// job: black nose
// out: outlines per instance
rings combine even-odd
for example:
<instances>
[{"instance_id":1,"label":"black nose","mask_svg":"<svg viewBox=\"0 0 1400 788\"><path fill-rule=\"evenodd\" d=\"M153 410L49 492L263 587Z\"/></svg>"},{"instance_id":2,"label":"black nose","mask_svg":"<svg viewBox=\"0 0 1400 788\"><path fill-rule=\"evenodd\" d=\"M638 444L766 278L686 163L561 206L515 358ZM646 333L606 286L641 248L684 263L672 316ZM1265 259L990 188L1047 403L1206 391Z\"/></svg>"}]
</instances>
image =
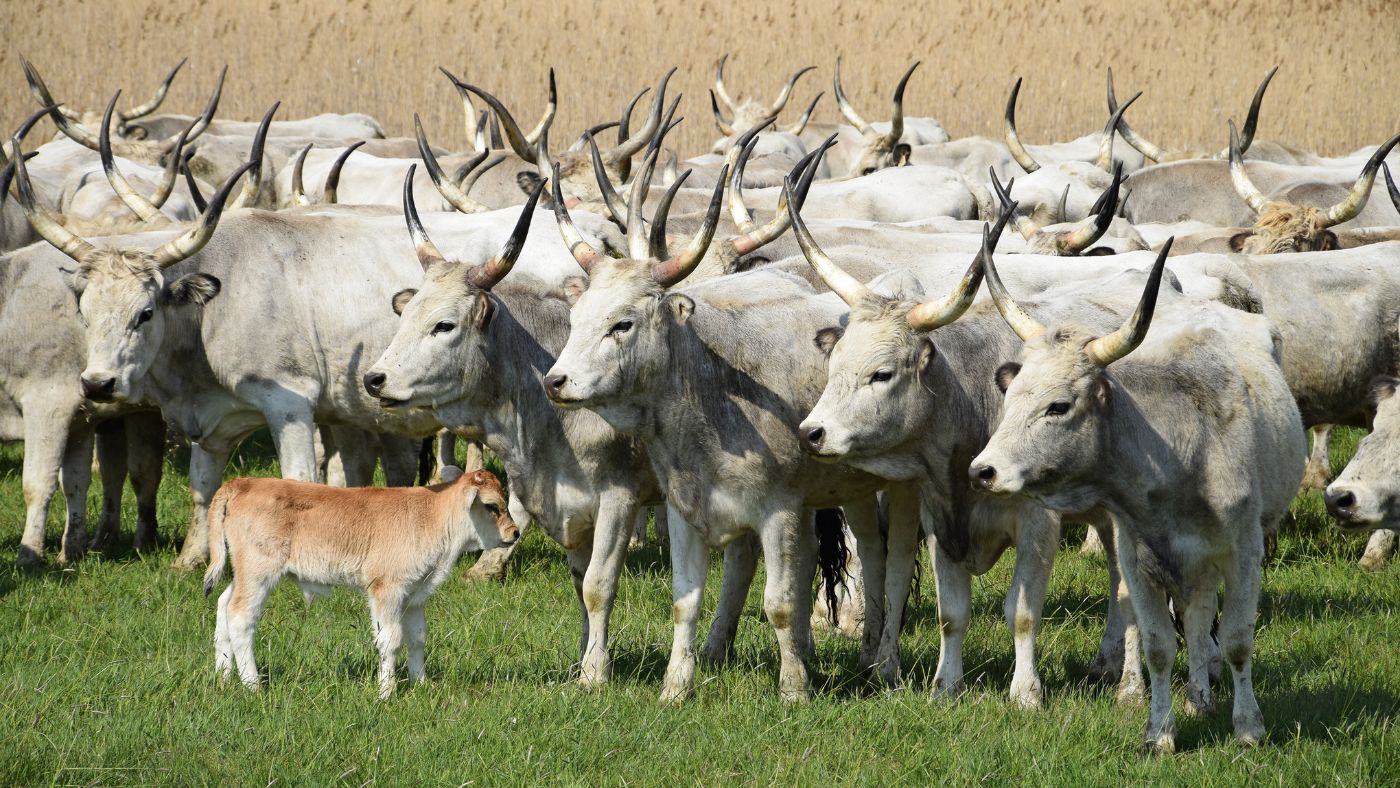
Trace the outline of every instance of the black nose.
<instances>
[{"instance_id":1,"label":"black nose","mask_svg":"<svg viewBox=\"0 0 1400 788\"><path fill-rule=\"evenodd\" d=\"M1348 490L1328 490L1324 496L1327 509L1332 516L1341 520L1350 520L1355 513L1357 502L1355 494Z\"/></svg>"},{"instance_id":2,"label":"black nose","mask_svg":"<svg viewBox=\"0 0 1400 788\"><path fill-rule=\"evenodd\" d=\"M363 385L367 392L374 396L378 396L381 392L386 382L387 378L386 374L382 372L371 372L364 375L363 380Z\"/></svg>"},{"instance_id":3,"label":"black nose","mask_svg":"<svg viewBox=\"0 0 1400 788\"><path fill-rule=\"evenodd\" d=\"M557 398L562 393L562 389L566 384L568 379L566 375L558 374L553 374L544 378L543 383L549 396Z\"/></svg>"},{"instance_id":4,"label":"black nose","mask_svg":"<svg viewBox=\"0 0 1400 788\"><path fill-rule=\"evenodd\" d=\"M996 470L993 466L987 465L970 467L969 474L974 489L989 489L996 477Z\"/></svg>"},{"instance_id":5,"label":"black nose","mask_svg":"<svg viewBox=\"0 0 1400 788\"><path fill-rule=\"evenodd\" d=\"M111 377L95 381L84 377L80 379L84 397L93 400L102 401L111 399L115 389L115 378Z\"/></svg>"},{"instance_id":6,"label":"black nose","mask_svg":"<svg viewBox=\"0 0 1400 788\"><path fill-rule=\"evenodd\" d=\"M806 431L802 436L802 441L804 450L810 453L820 451L825 435L824 427L819 426Z\"/></svg>"}]
</instances>

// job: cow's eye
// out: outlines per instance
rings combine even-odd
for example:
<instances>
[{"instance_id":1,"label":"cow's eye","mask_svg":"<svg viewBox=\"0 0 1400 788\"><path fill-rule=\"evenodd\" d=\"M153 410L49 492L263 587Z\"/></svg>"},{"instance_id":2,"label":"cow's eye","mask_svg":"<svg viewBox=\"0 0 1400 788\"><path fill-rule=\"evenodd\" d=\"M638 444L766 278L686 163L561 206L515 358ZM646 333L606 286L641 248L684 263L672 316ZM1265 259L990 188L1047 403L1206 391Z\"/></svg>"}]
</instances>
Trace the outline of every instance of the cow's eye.
<instances>
[{"instance_id":1,"label":"cow's eye","mask_svg":"<svg viewBox=\"0 0 1400 788\"><path fill-rule=\"evenodd\" d=\"M1046 416L1062 416L1069 412L1071 406L1069 402L1062 401L1058 401L1050 404L1046 412Z\"/></svg>"},{"instance_id":2,"label":"cow's eye","mask_svg":"<svg viewBox=\"0 0 1400 788\"><path fill-rule=\"evenodd\" d=\"M432 334L435 335L441 334L453 331L457 326L456 324L450 321L441 321L436 324L432 330Z\"/></svg>"},{"instance_id":3,"label":"cow's eye","mask_svg":"<svg viewBox=\"0 0 1400 788\"><path fill-rule=\"evenodd\" d=\"M633 328L633 321L625 319L617 322L609 329L608 334L611 335L616 335L628 332Z\"/></svg>"},{"instance_id":4,"label":"cow's eye","mask_svg":"<svg viewBox=\"0 0 1400 788\"><path fill-rule=\"evenodd\" d=\"M887 382L893 378L893 371L888 369L879 369L871 375L869 380L871 384L876 383Z\"/></svg>"},{"instance_id":5,"label":"cow's eye","mask_svg":"<svg viewBox=\"0 0 1400 788\"><path fill-rule=\"evenodd\" d=\"M149 321L153 316L153 309L148 307L148 308L142 310L139 314L136 321L136 325L140 325Z\"/></svg>"}]
</instances>

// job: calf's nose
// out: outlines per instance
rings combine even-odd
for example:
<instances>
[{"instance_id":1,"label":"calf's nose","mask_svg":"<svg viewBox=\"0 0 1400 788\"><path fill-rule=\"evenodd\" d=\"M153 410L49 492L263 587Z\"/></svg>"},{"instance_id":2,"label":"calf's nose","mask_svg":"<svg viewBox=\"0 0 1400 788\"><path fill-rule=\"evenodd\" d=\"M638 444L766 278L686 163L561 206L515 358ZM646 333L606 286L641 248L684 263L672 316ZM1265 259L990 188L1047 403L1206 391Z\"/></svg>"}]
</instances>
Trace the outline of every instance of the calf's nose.
<instances>
[{"instance_id":1,"label":"calf's nose","mask_svg":"<svg viewBox=\"0 0 1400 788\"><path fill-rule=\"evenodd\" d=\"M110 400L113 396L115 389L115 377L109 377L95 380L85 377L80 377L83 394L88 399L99 401Z\"/></svg>"},{"instance_id":2,"label":"calf's nose","mask_svg":"<svg viewBox=\"0 0 1400 788\"><path fill-rule=\"evenodd\" d=\"M363 380L364 387L368 393L374 396L378 396L381 392L387 380L387 376L385 373L372 371L364 375Z\"/></svg>"},{"instance_id":3,"label":"calf's nose","mask_svg":"<svg viewBox=\"0 0 1400 788\"><path fill-rule=\"evenodd\" d=\"M974 489L986 490L990 489L996 478L997 472L993 465L978 465L970 468L969 471L970 480Z\"/></svg>"}]
</instances>

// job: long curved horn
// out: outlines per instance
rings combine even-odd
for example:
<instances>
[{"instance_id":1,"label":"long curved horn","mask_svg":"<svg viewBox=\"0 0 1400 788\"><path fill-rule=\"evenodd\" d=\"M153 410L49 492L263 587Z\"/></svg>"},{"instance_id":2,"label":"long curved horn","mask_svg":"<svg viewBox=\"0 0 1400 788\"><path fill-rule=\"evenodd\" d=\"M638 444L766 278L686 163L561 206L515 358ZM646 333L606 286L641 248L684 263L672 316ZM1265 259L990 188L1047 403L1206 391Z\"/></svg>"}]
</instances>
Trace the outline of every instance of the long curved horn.
<instances>
[{"instance_id":1,"label":"long curved horn","mask_svg":"<svg viewBox=\"0 0 1400 788\"><path fill-rule=\"evenodd\" d=\"M245 182L243 188L231 207L236 208L248 208L253 206L257 199L261 184L263 171L265 142L272 118L280 106L280 101L273 104L261 120L253 138L249 156L250 169L248 178Z\"/></svg>"},{"instance_id":2,"label":"long curved horn","mask_svg":"<svg viewBox=\"0 0 1400 788\"><path fill-rule=\"evenodd\" d=\"M1146 158L1154 162L1160 162L1169 153L1138 134L1126 121L1120 121L1117 127L1118 132L1126 141ZM1107 102L1110 115L1114 114L1119 108L1116 100L1112 70L1110 66L1107 70Z\"/></svg>"},{"instance_id":3,"label":"long curved horn","mask_svg":"<svg viewBox=\"0 0 1400 788\"><path fill-rule=\"evenodd\" d=\"M769 113L775 117L784 109L790 98L796 83L805 73L815 70L816 66L807 66L796 71L789 79L769 109Z\"/></svg>"},{"instance_id":4,"label":"long curved horn","mask_svg":"<svg viewBox=\"0 0 1400 788\"><path fill-rule=\"evenodd\" d=\"M1397 189L1396 183L1392 178L1390 170L1387 163L1382 163L1382 169L1383 169L1388 192L1392 203L1398 212L1400 212L1400 189ZM0 194L3 194L3 190L0 190Z\"/></svg>"},{"instance_id":5,"label":"long curved horn","mask_svg":"<svg viewBox=\"0 0 1400 788\"><path fill-rule=\"evenodd\" d=\"M784 186L787 202L788 213L793 232L809 264L828 287L850 306L855 306L869 294L868 288L861 282L838 266L830 257L826 255L811 235L800 214L793 193L792 185L789 180Z\"/></svg>"},{"instance_id":6,"label":"long curved horn","mask_svg":"<svg viewBox=\"0 0 1400 788\"><path fill-rule=\"evenodd\" d=\"M99 132L100 159L109 184L123 203L145 222L165 221L165 217L159 209L169 197L175 182L186 131L181 133L177 147L168 158L161 181L155 193L149 200L137 192L120 172L116 165L111 146L111 128L116 103L121 94L120 89L108 103Z\"/></svg>"},{"instance_id":7,"label":"long curved horn","mask_svg":"<svg viewBox=\"0 0 1400 788\"><path fill-rule=\"evenodd\" d=\"M1229 122L1230 138L1230 172L1233 184L1237 193L1248 205L1255 214L1259 213L1268 200L1264 194L1253 184L1244 167L1240 150L1238 136L1233 120Z\"/></svg>"},{"instance_id":8,"label":"long curved horn","mask_svg":"<svg viewBox=\"0 0 1400 788\"><path fill-rule=\"evenodd\" d=\"M735 135L735 130L724 118L719 107L717 98L713 89L710 89L710 94L712 113L716 125L722 134L727 137Z\"/></svg>"},{"instance_id":9,"label":"long curved horn","mask_svg":"<svg viewBox=\"0 0 1400 788\"><path fill-rule=\"evenodd\" d=\"M423 226L416 207L416 203L413 193L413 183L416 173L417 163L410 165L405 177L402 196L402 202L405 219L415 250L415 254L422 268L426 272L435 265L447 263L446 259L431 240Z\"/></svg>"},{"instance_id":10,"label":"long curved horn","mask_svg":"<svg viewBox=\"0 0 1400 788\"><path fill-rule=\"evenodd\" d=\"M906 85L912 74L922 62L917 60L905 73L897 85L893 98L892 105L891 126L890 131L886 136L891 146L896 145L903 136L904 124L904 115L903 104Z\"/></svg>"},{"instance_id":11,"label":"long curved horn","mask_svg":"<svg viewBox=\"0 0 1400 788\"><path fill-rule=\"evenodd\" d=\"M1167 258L1174 240L1171 236L1162 246L1155 261L1139 304L1134 313L1121 327L1111 334L1093 340L1086 344L1084 350L1091 362L1101 367L1105 367L1129 354L1143 342L1151 324Z\"/></svg>"},{"instance_id":12,"label":"long curved horn","mask_svg":"<svg viewBox=\"0 0 1400 788\"><path fill-rule=\"evenodd\" d=\"M559 165L555 163L552 170L552 205L561 236L573 256L587 274L592 268L604 256L582 237L569 216L559 184Z\"/></svg>"},{"instance_id":13,"label":"long curved horn","mask_svg":"<svg viewBox=\"0 0 1400 788\"><path fill-rule=\"evenodd\" d=\"M984 273L989 292L999 312L1007 323L1023 342L1028 342L1046 333L1046 327L1030 315L1012 298L1002 282L995 266L993 256L989 253L984 259Z\"/></svg>"},{"instance_id":14,"label":"long curved horn","mask_svg":"<svg viewBox=\"0 0 1400 788\"><path fill-rule=\"evenodd\" d=\"M714 85L713 91L726 105L730 113L734 113L737 109L737 104L727 91L724 82L724 70L729 54L725 53L717 60L715 68Z\"/></svg>"},{"instance_id":15,"label":"long curved horn","mask_svg":"<svg viewBox=\"0 0 1400 788\"><path fill-rule=\"evenodd\" d=\"M730 239L729 244L736 254L746 256L780 237L790 227L788 195L786 189L780 196L774 215L767 223L756 227L750 220L748 229ZM811 153L799 160L787 177L798 179L794 193L797 210L801 209L823 155L835 142L836 134L833 133L824 143ZM738 195L742 203L742 175L736 176L731 175L731 200Z\"/></svg>"},{"instance_id":16,"label":"long curved horn","mask_svg":"<svg viewBox=\"0 0 1400 788\"><path fill-rule=\"evenodd\" d=\"M1134 103L1143 93L1138 92L1114 111L1111 115L1101 135L1099 143L1099 153L1094 165L1105 171L1111 171L1113 167L1113 141L1115 130L1119 127L1122 116L1126 109Z\"/></svg>"},{"instance_id":17,"label":"long curved horn","mask_svg":"<svg viewBox=\"0 0 1400 788\"><path fill-rule=\"evenodd\" d=\"M483 110L478 117L474 132L471 136L474 151L478 153L486 151L491 148L487 133L487 128L489 120L492 116L489 110ZM464 90L463 95L469 95Z\"/></svg>"},{"instance_id":18,"label":"long curved horn","mask_svg":"<svg viewBox=\"0 0 1400 788\"><path fill-rule=\"evenodd\" d=\"M470 93L460 86L455 76L444 67L438 66L439 71L449 79L454 89L458 94L463 106L464 118L464 129L467 139L475 139L475 135L481 134L485 121L484 116L478 116L470 97Z\"/></svg>"},{"instance_id":19,"label":"long curved horn","mask_svg":"<svg viewBox=\"0 0 1400 788\"><path fill-rule=\"evenodd\" d=\"M53 108L66 118L75 122L80 121L82 116L81 112L60 105L54 99L34 66L21 54L20 60L30 92L41 106Z\"/></svg>"},{"instance_id":20,"label":"long curved horn","mask_svg":"<svg viewBox=\"0 0 1400 788\"><path fill-rule=\"evenodd\" d=\"M228 69L225 65L221 71L216 87L205 109L187 131L186 142L192 142L206 131L218 109ZM160 151L164 154L173 150L176 138L172 137L158 143Z\"/></svg>"},{"instance_id":21,"label":"long curved horn","mask_svg":"<svg viewBox=\"0 0 1400 788\"><path fill-rule=\"evenodd\" d=\"M673 66L662 78L654 94L647 121L642 128L608 152L608 158L612 160L625 159L642 150L661 128L662 114L665 104L665 92L669 80L676 70Z\"/></svg>"},{"instance_id":22,"label":"long curved horn","mask_svg":"<svg viewBox=\"0 0 1400 788\"><path fill-rule=\"evenodd\" d=\"M11 138L21 143L37 122L50 113L54 107L46 106L33 113L23 121L13 134ZM8 164L9 159L6 153L4 143L0 141L0 164ZM6 194L9 190L0 188L0 195ZM32 158L38 152L32 152L26 156Z\"/></svg>"},{"instance_id":23,"label":"long curved horn","mask_svg":"<svg viewBox=\"0 0 1400 788\"><path fill-rule=\"evenodd\" d=\"M5 157L7 162L0 172L0 206L9 196L15 172L15 164L8 160L8 156ZM38 155L37 151L25 154L25 158L29 159ZM0 149L3 149L4 145L0 145Z\"/></svg>"},{"instance_id":24,"label":"long curved horn","mask_svg":"<svg viewBox=\"0 0 1400 788\"><path fill-rule=\"evenodd\" d=\"M207 208L207 203L202 194L188 162L196 152L192 149L185 152L181 163L187 186L192 200L197 210L203 213Z\"/></svg>"},{"instance_id":25,"label":"long curved horn","mask_svg":"<svg viewBox=\"0 0 1400 788\"><path fill-rule=\"evenodd\" d=\"M1016 127L1015 116L1016 104L1023 78L1018 77L1013 86L1006 106L1004 118L1005 137L1008 148L1013 159L1028 173L1039 170L1040 166L1029 153L1021 142Z\"/></svg>"},{"instance_id":26,"label":"long curved horn","mask_svg":"<svg viewBox=\"0 0 1400 788\"><path fill-rule=\"evenodd\" d=\"M906 323L915 331L930 331L953 322L962 316L973 303L985 273L986 262L991 256L996 242L1011 212L1003 211L995 231L990 232L984 223L982 245L957 288L941 299L919 303L905 315Z\"/></svg>"},{"instance_id":27,"label":"long curved horn","mask_svg":"<svg viewBox=\"0 0 1400 788\"><path fill-rule=\"evenodd\" d=\"M816 106L824 95L824 92L819 92L796 122L786 129L787 133L793 134L794 136L801 135L810 121L811 117Z\"/></svg>"},{"instance_id":28,"label":"long curved horn","mask_svg":"<svg viewBox=\"0 0 1400 788\"><path fill-rule=\"evenodd\" d=\"M847 121L863 133L872 133L873 129L870 124L861 117L847 99L842 86L840 77L842 58L838 54L833 81L833 90L840 112Z\"/></svg>"},{"instance_id":29,"label":"long curved horn","mask_svg":"<svg viewBox=\"0 0 1400 788\"><path fill-rule=\"evenodd\" d=\"M476 95L486 102L493 111L500 122L507 142L517 155L528 161L537 161L537 146L527 141L518 124L509 111L496 97L480 88L470 84L458 81L453 81L456 85Z\"/></svg>"},{"instance_id":30,"label":"long curved horn","mask_svg":"<svg viewBox=\"0 0 1400 788\"><path fill-rule=\"evenodd\" d=\"M459 188L463 193L469 195L477 181L487 172L504 162L507 158L503 153L491 157L478 166L474 160L459 166L455 174Z\"/></svg>"},{"instance_id":31,"label":"long curved horn","mask_svg":"<svg viewBox=\"0 0 1400 788\"><path fill-rule=\"evenodd\" d=\"M196 224L180 236L168 242L152 252L158 267L164 269L174 265L196 253L211 239L221 218L228 197L235 183L246 173L250 172L253 164L250 162L237 169L222 185L209 201L208 206Z\"/></svg>"},{"instance_id":32,"label":"long curved horn","mask_svg":"<svg viewBox=\"0 0 1400 788\"><path fill-rule=\"evenodd\" d=\"M616 127L620 125L619 121L614 120L597 124L586 129L568 148L568 152L576 152L584 150L590 136L595 136L610 128Z\"/></svg>"},{"instance_id":33,"label":"long curved horn","mask_svg":"<svg viewBox=\"0 0 1400 788\"><path fill-rule=\"evenodd\" d=\"M728 176L728 169L725 165L721 170L704 223L682 253L664 261L654 264L651 269L652 279L663 287L670 287L681 281L692 272L704 257L716 231L722 206L725 182Z\"/></svg>"},{"instance_id":34,"label":"long curved horn","mask_svg":"<svg viewBox=\"0 0 1400 788\"><path fill-rule=\"evenodd\" d=\"M749 157L757 143L757 137L765 129L772 125L774 119L770 118L748 130L732 143L726 154L725 163L729 168L730 172L728 195L731 217L739 232L748 232L753 228L752 217L745 205L741 187L743 174Z\"/></svg>"},{"instance_id":35,"label":"long curved horn","mask_svg":"<svg viewBox=\"0 0 1400 788\"><path fill-rule=\"evenodd\" d=\"M618 124L618 144L624 143L630 136L630 125L632 113L637 103L651 90L650 86L644 86L629 102L625 108L623 113L620 117Z\"/></svg>"},{"instance_id":36,"label":"long curved horn","mask_svg":"<svg viewBox=\"0 0 1400 788\"><path fill-rule=\"evenodd\" d=\"M187 62L187 58L183 58L167 75L150 100L127 111L118 113L118 116L123 123L149 115L158 109L166 97L173 81L181 69Z\"/></svg>"},{"instance_id":37,"label":"long curved horn","mask_svg":"<svg viewBox=\"0 0 1400 788\"><path fill-rule=\"evenodd\" d=\"M633 180L629 195L627 225L626 231L628 255L634 259L647 259L649 251L647 236L647 228L643 219L643 208L649 189L657 157L657 151L653 149L648 152L639 171Z\"/></svg>"},{"instance_id":38,"label":"long curved horn","mask_svg":"<svg viewBox=\"0 0 1400 788\"><path fill-rule=\"evenodd\" d=\"M1389 153L1400 141L1400 133L1377 149L1368 161L1346 198L1326 211L1325 226L1329 227L1352 219L1363 209L1369 197L1379 167Z\"/></svg>"},{"instance_id":39,"label":"long curved horn","mask_svg":"<svg viewBox=\"0 0 1400 788\"><path fill-rule=\"evenodd\" d=\"M1014 185L1015 177L1009 178L1005 185L1001 184L994 166L989 168L989 173L994 193L1004 213L1013 212L1017 203L1011 199L1010 192ZM1024 240L1029 240L1040 231L1040 227L1028 216L1022 215L1013 217L1013 225Z\"/></svg>"},{"instance_id":40,"label":"long curved horn","mask_svg":"<svg viewBox=\"0 0 1400 788\"><path fill-rule=\"evenodd\" d=\"M291 177L291 201L294 206L310 206L312 201L305 196L303 177L304 162L307 155L313 146L313 143L307 143L298 153L294 160Z\"/></svg>"},{"instance_id":41,"label":"long curved horn","mask_svg":"<svg viewBox=\"0 0 1400 788\"><path fill-rule=\"evenodd\" d=\"M666 228L669 217L670 208L678 190L691 173L692 169L688 169L677 178L666 191L654 212L649 239L649 256L654 259L662 259L669 256Z\"/></svg>"},{"instance_id":42,"label":"long curved horn","mask_svg":"<svg viewBox=\"0 0 1400 788\"><path fill-rule=\"evenodd\" d=\"M420 154L430 178L442 197L457 211L468 214L486 212L489 208L467 196L456 184L446 177L427 140L419 117L416 112L414 116L416 139ZM484 151L473 158L472 162L478 164L490 154Z\"/></svg>"},{"instance_id":43,"label":"long curved horn","mask_svg":"<svg viewBox=\"0 0 1400 788\"><path fill-rule=\"evenodd\" d=\"M351 154L360 147L365 144L367 140L360 140L348 146L334 161L328 173L323 188L321 204L335 204L338 200L338 187L344 165Z\"/></svg>"},{"instance_id":44,"label":"long curved horn","mask_svg":"<svg viewBox=\"0 0 1400 788\"><path fill-rule=\"evenodd\" d=\"M529 232L536 206L545 184L542 178L536 185L526 202L511 234L497 255L468 269L466 273L467 281L482 290L489 290L510 272L520 255Z\"/></svg>"},{"instance_id":45,"label":"long curved horn","mask_svg":"<svg viewBox=\"0 0 1400 788\"><path fill-rule=\"evenodd\" d=\"M1064 255L1076 255L1094 243L1107 231L1113 220L1118 201L1118 196L1122 180L1122 161L1115 163L1111 184L1098 201L1099 209L1093 216L1073 229L1057 234L1053 242Z\"/></svg>"},{"instance_id":46,"label":"long curved horn","mask_svg":"<svg viewBox=\"0 0 1400 788\"><path fill-rule=\"evenodd\" d=\"M1241 154L1247 152L1252 144L1256 131L1263 98L1268 86L1278 70L1279 66L1275 65L1269 71L1256 90L1251 102L1243 129L1241 133L1240 148ZM1228 150L1217 153L1217 158L1228 158Z\"/></svg>"},{"instance_id":47,"label":"long curved horn","mask_svg":"<svg viewBox=\"0 0 1400 788\"><path fill-rule=\"evenodd\" d=\"M85 257L96 251L96 247L81 237L67 229L51 212L37 204L25 164L25 156L17 138L12 138L10 143L12 164L15 168L15 179L18 190L18 199L31 226L38 235L76 261L82 263Z\"/></svg>"},{"instance_id":48,"label":"long curved horn","mask_svg":"<svg viewBox=\"0 0 1400 788\"><path fill-rule=\"evenodd\" d=\"M548 97L546 110L536 125L525 137L527 142L534 145L552 124L557 110L557 92L554 68L550 67L549 74Z\"/></svg>"},{"instance_id":49,"label":"long curved horn","mask_svg":"<svg viewBox=\"0 0 1400 788\"><path fill-rule=\"evenodd\" d=\"M589 133L588 138L594 173L604 200L604 204L613 222L624 228L628 226L629 209L626 202L617 192L608 175L595 139Z\"/></svg>"}]
</instances>

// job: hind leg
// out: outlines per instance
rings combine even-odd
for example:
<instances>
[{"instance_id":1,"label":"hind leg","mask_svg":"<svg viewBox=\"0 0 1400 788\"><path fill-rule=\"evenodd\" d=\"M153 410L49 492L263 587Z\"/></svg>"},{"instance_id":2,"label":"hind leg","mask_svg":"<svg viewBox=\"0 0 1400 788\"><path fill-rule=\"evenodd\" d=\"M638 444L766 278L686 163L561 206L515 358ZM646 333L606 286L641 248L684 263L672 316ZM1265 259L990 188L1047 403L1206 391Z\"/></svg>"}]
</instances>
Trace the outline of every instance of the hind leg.
<instances>
[{"instance_id":1,"label":"hind leg","mask_svg":"<svg viewBox=\"0 0 1400 788\"><path fill-rule=\"evenodd\" d=\"M1301 486L1302 490L1322 490L1326 488L1331 475L1328 453L1329 442L1332 425L1325 424L1312 426L1310 430L1312 445Z\"/></svg>"},{"instance_id":2,"label":"hind leg","mask_svg":"<svg viewBox=\"0 0 1400 788\"><path fill-rule=\"evenodd\" d=\"M127 433L124 418L114 418L105 421L95 427L96 457L103 493L101 513L91 541L91 547L95 550L108 550L116 541L120 533L121 506L124 486L128 471Z\"/></svg>"},{"instance_id":3,"label":"hind leg","mask_svg":"<svg viewBox=\"0 0 1400 788\"><path fill-rule=\"evenodd\" d=\"M380 455L380 462L384 472L386 485L392 487L406 487L414 484L418 474L418 463L421 445L421 440L383 433L379 435Z\"/></svg>"},{"instance_id":4,"label":"hind leg","mask_svg":"<svg viewBox=\"0 0 1400 788\"><path fill-rule=\"evenodd\" d=\"M1186 600L1182 612L1182 619L1188 658L1188 679L1185 691L1185 713L1190 716L1211 716L1216 709L1211 690L1210 664L1213 652L1211 630L1215 615L1219 580L1216 576L1202 578L1185 589Z\"/></svg>"},{"instance_id":5,"label":"hind leg","mask_svg":"<svg viewBox=\"0 0 1400 788\"><path fill-rule=\"evenodd\" d=\"M222 683L226 683L232 679L234 667L232 642L229 634L228 613L228 605L233 592L233 585L231 582L219 596L217 602L216 624L214 638L216 665L216 671Z\"/></svg>"},{"instance_id":6,"label":"hind leg","mask_svg":"<svg viewBox=\"0 0 1400 788\"><path fill-rule=\"evenodd\" d=\"M892 485L887 494L889 513L884 559L885 569L883 590L867 591L867 616L873 600L881 606L883 614L879 645L872 661L880 681L887 686L898 686L901 680L900 637L918 554L920 531L919 502L916 490L911 485Z\"/></svg>"},{"instance_id":7,"label":"hind leg","mask_svg":"<svg viewBox=\"0 0 1400 788\"><path fill-rule=\"evenodd\" d=\"M874 496L846 503L843 508L850 538L847 543L859 557L861 589L847 588L848 592L858 591L860 596L858 604L863 613L860 630L861 644L858 662L863 669L876 664L885 626L885 601L883 597L887 571L887 554L885 540L880 531L878 505ZM880 674L898 681L898 656L896 647L894 665L888 671L882 670ZM818 608L818 617L830 616L825 593L819 592L821 604ZM838 605L838 630L842 629L839 619L842 605ZM848 587L856 585L847 580Z\"/></svg>"},{"instance_id":8,"label":"hind leg","mask_svg":"<svg viewBox=\"0 0 1400 788\"><path fill-rule=\"evenodd\" d=\"M257 690L261 688L262 682L254 657L253 644L256 628L269 594L276 583L276 579L248 578L235 573L231 593L225 606L226 630L234 660L243 684L250 689Z\"/></svg>"},{"instance_id":9,"label":"hind leg","mask_svg":"<svg viewBox=\"0 0 1400 788\"><path fill-rule=\"evenodd\" d=\"M208 519L209 504L222 482L222 474L231 452L226 449L215 451L206 449L199 445L191 445L189 469L192 503L191 519L180 554L173 565L177 569L194 569L207 563L209 558Z\"/></svg>"},{"instance_id":10,"label":"hind leg","mask_svg":"<svg viewBox=\"0 0 1400 788\"><path fill-rule=\"evenodd\" d=\"M702 650L701 656L710 666L725 663L731 656L744 603L756 572L760 549L757 537L747 533L732 541L724 548L721 592L713 621Z\"/></svg>"},{"instance_id":11,"label":"hind leg","mask_svg":"<svg viewBox=\"0 0 1400 788\"><path fill-rule=\"evenodd\" d=\"M153 550L157 545L158 527L156 512L158 492L163 472L163 463L167 437L165 423L160 412L133 414L127 417L127 453L129 474L137 505L137 523L135 531L134 546L137 551Z\"/></svg>"},{"instance_id":12,"label":"hind leg","mask_svg":"<svg viewBox=\"0 0 1400 788\"><path fill-rule=\"evenodd\" d=\"M76 561L82 558L87 548L86 517L86 499L91 480L94 434L91 426L75 424L70 431L61 472L61 478L67 509L67 523L63 534L59 559L60 563Z\"/></svg>"},{"instance_id":13,"label":"hind leg","mask_svg":"<svg viewBox=\"0 0 1400 788\"><path fill-rule=\"evenodd\" d=\"M380 659L378 682L380 699L385 700L393 694L396 684L395 669L398 652L403 647L405 612L402 599L397 590L371 587L369 596L371 615L375 633L375 641Z\"/></svg>"},{"instance_id":14,"label":"hind leg","mask_svg":"<svg viewBox=\"0 0 1400 788\"><path fill-rule=\"evenodd\" d=\"M939 660L934 679L932 693L933 699L946 699L954 697L963 690L963 646L970 617L971 575L962 565L952 560L931 535L928 539L934 558L934 570L937 594L940 629L940 647Z\"/></svg>"},{"instance_id":15,"label":"hind leg","mask_svg":"<svg viewBox=\"0 0 1400 788\"><path fill-rule=\"evenodd\" d=\"M1256 528L1250 530L1236 547L1225 581L1224 607L1220 625L1220 639L1225 658L1231 668L1234 688L1233 726L1236 739L1243 745L1255 746L1261 743L1267 733L1252 683L1252 654L1261 581L1262 532Z\"/></svg>"},{"instance_id":16,"label":"hind leg","mask_svg":"<svg viewBox=\"0 0 1400 788\"><path fill-rule=\"evenodd\" d=\"M414 683L422 682L425 676L425 659L424 655L427 630L424 602L404 608L403 625L407 654L407 673L409 682Z\"/></svg>"}]
</instances>

